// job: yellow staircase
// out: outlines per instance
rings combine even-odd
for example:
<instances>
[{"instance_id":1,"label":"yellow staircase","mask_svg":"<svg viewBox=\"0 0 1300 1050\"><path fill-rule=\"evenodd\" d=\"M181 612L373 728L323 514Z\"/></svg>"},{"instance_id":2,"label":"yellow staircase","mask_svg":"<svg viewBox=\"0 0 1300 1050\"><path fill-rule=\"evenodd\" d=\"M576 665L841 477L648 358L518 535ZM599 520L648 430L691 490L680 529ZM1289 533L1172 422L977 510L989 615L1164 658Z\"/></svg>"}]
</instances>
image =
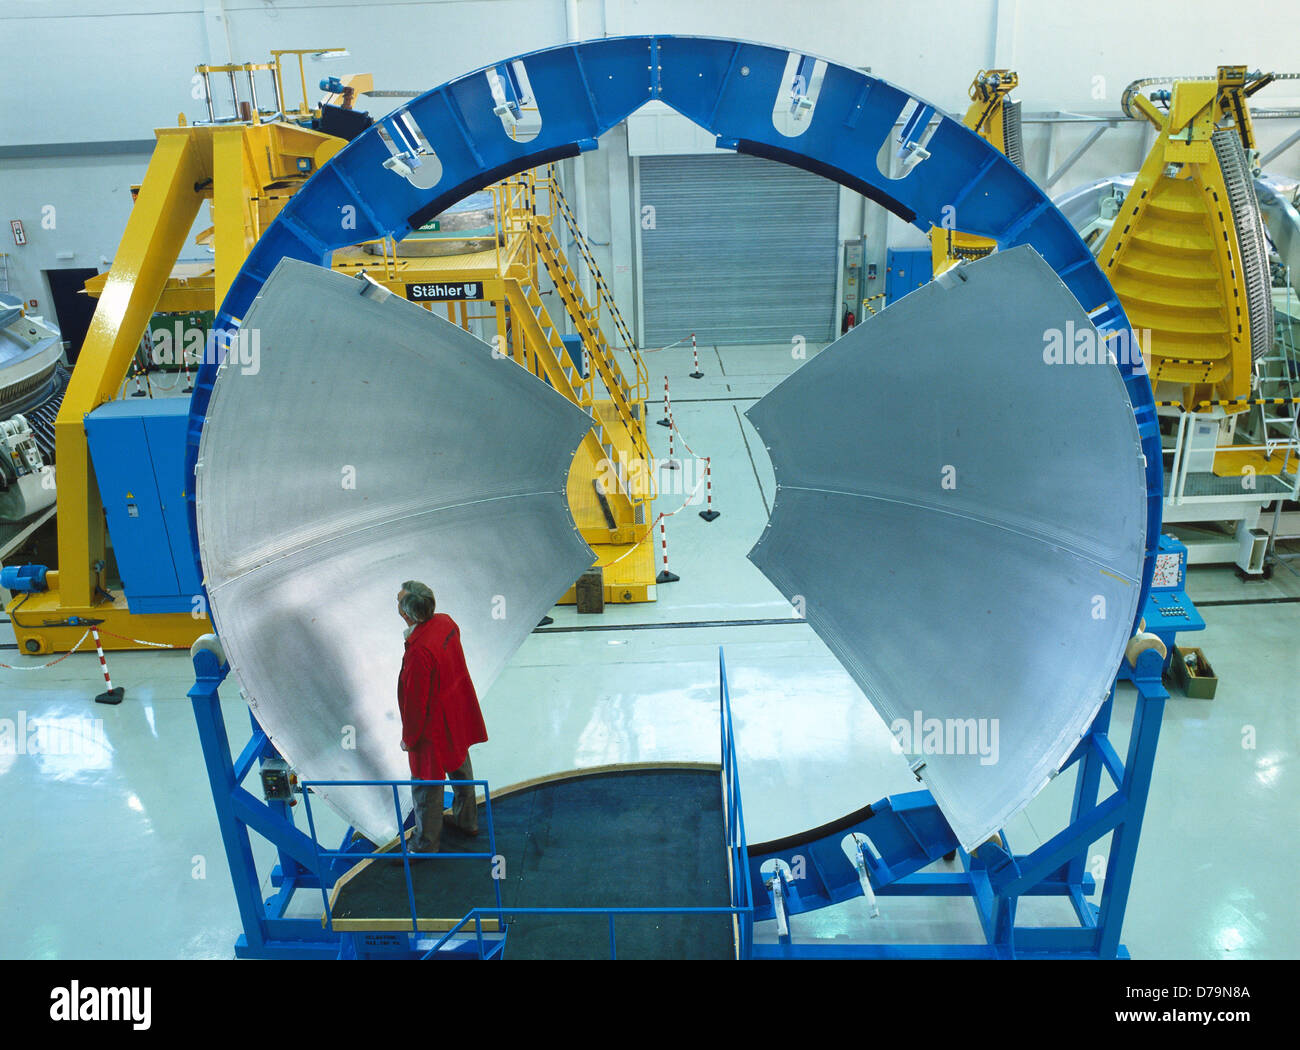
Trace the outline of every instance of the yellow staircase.
<instances>
[{"instance_id":1,"label":"yellow staircase","mask_svg":"<svg viewBox=\"0 0 1300 1050\"><path fill-rule=\"evenodd\" d=\"M518 180L525 192L525 207L513 210L507 233L523 232L537 263L544 267L561 305L581 341L584 368L571 360L536 282L540 274L535 267L532 279L505 285L511 323L511 352L517 361L570 397L592 416L593 423L570 472L568 494L577 527L596 553L603 575L606 602L646 601L655 599L655 555L650 536L655 486L650 448L645 427L645 405L648 394L648 373L573 212L559 185L552 165L543 177L532 172ZM588 300L556 234L557 217L564 222L595 288L595 304ZM617 331L629 356L631 383L600 326L602 312ZM519 325L520 346L515 346L515 318ZM572 589L560 604L576 600ZM544 194L550 211L538 206Z\"/></svg>"},{"instance_id":2,"label":"yellow staircase","mask_svg":"<svg viewBox=\"0 0 1300 1050\"><path fill-rule=\"evenodd\" d=\"M511 358L586 410L593 419L592 427L585 436L570 474L570 493L576 521L585 540L592 545L628 544L639 539L637 518L642 509L634 503L614 468L618 454L609 423L595 410L590 379L585 380L570 360L535 285L509 282L506 291L512 324L509 348ZM599 517L588 513L593 506L599 510ZM589 485L592 495L589 501L585 492Z\"/></svg>"},{"instance_id":3,"label":"yellow staircase","mask_svg":"<svg viewBox=\"0 0 1300 1050\"><path fill-rule=\"evenodd\" d=\"M527 235L539 264L544 267L563 308L581 341L588 376L583 387L584 400L575 398L591 415L599 453L586 442L570 475L569 494L576 521L585 539L593 546L604 573L605 600L613 603L654 599L655 555L648 534L653 525L652 502L656 494L652 456L646 432L645 407L649 387L647 369L571 208L559 185L552 165L544 176L528 175L529 206L521 213L527 217ZM523 284L511 306L511 316L521 316L530 344L545 345L549 354L558 356L571 383L577 373L550 322L537 287ZM595 303L588 300L556 234L557 220L562 220L595 288ZM617 332L626 351L631 381L601 328L602 314ZM600 482L588 486L588 463ZM542 193L548 198L549 213L538 206ZM571 591L561 603L573 600ZM597 397L599 386L607 396Z\"/></svg>"}]
</instances>

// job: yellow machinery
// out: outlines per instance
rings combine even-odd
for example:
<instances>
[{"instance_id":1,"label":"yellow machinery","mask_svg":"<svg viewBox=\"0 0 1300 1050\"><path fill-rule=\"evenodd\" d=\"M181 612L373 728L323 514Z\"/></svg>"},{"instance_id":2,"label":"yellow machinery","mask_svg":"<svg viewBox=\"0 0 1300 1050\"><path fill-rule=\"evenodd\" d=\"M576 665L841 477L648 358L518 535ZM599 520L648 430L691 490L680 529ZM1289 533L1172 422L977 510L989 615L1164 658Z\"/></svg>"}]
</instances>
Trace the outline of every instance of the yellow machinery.
<instances>
[{"instance_id":1,"label":"yellow machinery","mask_svg":"<svg viewBox=\"0 0 1300 1050\"><path fill-rule=\"evenodd\" d=\"M1005 69L978 72L969 88L970 105L963 118L963 124L988 142L1023 169L1023 158L1019 103L1006 97L1018 86L1018 73ZM955 228L936 226L930 232L933 274L937 276L962 260L981 258L993 252L997 245L990 239L965 233ZM960 215L953 215L954 227L960 220Z\"/></svg>"},{"instance_id":2,"label":"yellow machinery","mask_svg":"<svg viewBox=\"0 0 1300 1050\"><path fill-rule=\"evenodd\" d=\"M581 534L597 553L597 565L602 568L604 600L613 603L654 600L655 552L649 541L654 482L644 416L649 381L645 366L551 167L542 176L532 171L490 187L494 203L495 245L485 250L459 255L404 254L401 243L380 242L335 252L333 267L343 272L364 273L398 295L409 296L410 290L473 285L491 314L471 314L467 300L444 300L448 318L469 330L472 319L490 321L497 344L515 360L589 412L594 422L577 454L569 478L569 503ZM561 223L568 231L595 286L589 302L560 242ZM564 346L557 321L567 315L581 343L583 362L576 361ZM618 334L627 353L628 377L602 331L601 318ZM540 282L544 273L559 301L548 308ZM570 589L560 604L575 602L575 591ZM444 301L424 301L426 308L443 307Z\"/></svg>"},{"instance_id":3,"label":"yellow machinery","mask_svg":"<svg viewBox=\"0 0 1300 1050\"><path fill-rule=\"evenodd\" d=\"M17 596L8 607L20 648L29 654L68 650L83 636L87 622L98 621L104 649L138 649L142 642L183 647L213 628L198 599L190 613L132 614L124 597L106 590L106 539L101 500L89 456L82 418L117 396L155 313L215 310L257 239L300 185L345 145L345 140L302 125L319 112L307 106L303 56L329 53L321 49L273 51L271 63L196 67L205 84L211 116L211 78L228 76L237 117L156 130L157 143L111 269L86 285L98 303L56 423L58 568L46 576L47 590ZM556 210L574 225L553 178L525 177L496 187L505 242L491 259L402 259L392 250L364 265L340 252L339 269L365 269L403 295L406 283L492 271L489 300L495 304L499 332L511 355L590 412L594 425L570 472L570 495L575 518L605 569L605 598L610 601L653 600L653 545L647 541L652 483L643 417L648 378L634 347L635 382L628 384L598 325L602 309L615 320L625 347L634 346L583 241L578 241L597 282L597 303L589 306L561 250L549 215L536 214L537 189L548 189ZM566 366L557 331L538 294L539 264L545 269L582 338L583 347L608 396L598 398L592 382ZM214 250L213 266L176 264L203 201L211 204L213 226L198 238ZM326 100L345 109L372 84L368 75L347 77ZM284 56L297 57L303 103L291 110L284 101ZM254 79L256 72L270 73L276 109L259 109ZM249 99L240 99L239 76L247 77ZM183 491L163 495L184 499Z\"/></svg>"},{"instance_id":4,"label":"yellow machinery","mask_svg":"<svg viewBox=\"0 0 1300 1050\"><path fill-rule=\"evenodd\" d=\"M1246 98L1272 81L1268 74L1248 78L1245 66L1220 66L1216 78L1179 80L1148 98L1140 89L1152 81L1138 81L1124 93L1125 113L1146 118L1158 135L1098 256L1136 331L1149 334L1148 368L1156 397L1192 408L1208 401L1220 403L1226 415L1247 410L1254 361L1269 352L1274 336L1269 267L1248 154L1256 148Z\"/></svg>"}]
</instances>

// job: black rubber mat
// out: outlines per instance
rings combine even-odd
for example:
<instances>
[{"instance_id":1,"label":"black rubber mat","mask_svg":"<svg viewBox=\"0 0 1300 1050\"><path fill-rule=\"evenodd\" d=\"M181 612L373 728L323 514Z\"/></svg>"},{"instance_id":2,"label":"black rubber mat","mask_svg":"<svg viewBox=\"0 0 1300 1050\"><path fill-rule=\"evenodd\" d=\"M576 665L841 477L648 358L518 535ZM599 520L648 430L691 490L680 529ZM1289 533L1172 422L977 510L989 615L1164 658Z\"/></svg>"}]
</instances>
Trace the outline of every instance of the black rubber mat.
<instances>
[{"instance_id":1,"label":"black rubber mat","mask_svg":"<svg viewBox=\"0 0 1300 1050\"><path fill-rule=\"evenodd\" d=\"M604 773L530 787L493 802L496 849L505 864L501 890L508 928L506 959L583 959L609 957L609 933L607 917L511 915L511 907L727 907L729 891L719 773L710 771L635 770ZM621 916L616 919L617 957L635 959L733 958L733 925L730 915ZM418 916L459 918L475 906L496 908L490 862L485 859L434 859L411 864ZM409 918L411 908L401 859L371 863L339 891L335 918ZM480 836L474 839L445 828L441 844L442 852L487 851L486 815L480 804Z\"/></svg>"}]
</instances>

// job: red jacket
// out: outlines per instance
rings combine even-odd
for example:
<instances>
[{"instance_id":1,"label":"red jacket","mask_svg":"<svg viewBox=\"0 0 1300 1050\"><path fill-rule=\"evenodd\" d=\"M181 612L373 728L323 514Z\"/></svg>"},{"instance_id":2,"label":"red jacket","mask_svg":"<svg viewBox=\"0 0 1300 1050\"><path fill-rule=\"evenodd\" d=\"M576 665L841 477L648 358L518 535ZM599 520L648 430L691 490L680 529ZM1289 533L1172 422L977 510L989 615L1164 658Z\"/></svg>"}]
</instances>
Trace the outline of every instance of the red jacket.
<instances>
[{"instance_id":1,"label":"red jacket","mask_svg":"<svg viewBox=\"0 0 1300 1050\"><path fill-rule=\"evenodd\" d=\"M407 639L398 688L398 698L403 730L402 742L407 748L412 779L439 780L464 765L470 746L487 741L488 737L475 689L466 666L458 627L449 615L436 614L429 620L416 626Z\"/></svg>"}]
</instances>

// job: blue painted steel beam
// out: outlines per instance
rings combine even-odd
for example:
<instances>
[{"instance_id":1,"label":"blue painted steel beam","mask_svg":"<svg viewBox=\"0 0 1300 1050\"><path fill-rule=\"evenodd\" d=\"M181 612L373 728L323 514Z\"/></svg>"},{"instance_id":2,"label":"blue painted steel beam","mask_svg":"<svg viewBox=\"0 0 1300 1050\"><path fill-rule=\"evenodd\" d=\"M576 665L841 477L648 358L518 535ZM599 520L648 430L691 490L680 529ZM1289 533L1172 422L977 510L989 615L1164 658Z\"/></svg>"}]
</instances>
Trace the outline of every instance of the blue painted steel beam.
<instances>
[{"instance_id":1,"label":"blue painted steel beam","mask_svg":"<svg viewBox=\"0 0 1300 1050\"><path fill-rule=\"evenodd\" d=\"M1100 908L1099 931L1099 952L1105 958L1121 950L1119 939L1136 861L1138 843L1151 781L1164 707L1168 694L1162 683L1163 661L1157 652L1149 650L1140 654L1132 677L1138 692L1134 723L1131 731L1122 790L1127 795L1128 811L1125 821L1112 836Z\"/></svg>"},{"instance_id":2,"label":"blue painted steel beam","mask_svg":"<svg viewBox=\"0 0 1300 1050\"><path fill-rule=\"evenodd\" d=\"M256 763L267 755L267 749L270 745L269 739L259 725L255 726L252 736L241 752L234 764L234 782L240 785Z\"/></svg>"},{"instance_id":3,"label":"blue painted steel beam","mask_svg":"<svg viewBox=\"0 0 1300 1050\"><path fill-rule=\"evenodd\" d=\"M188 692L193 707L223 842L231 870L232 882L249 951L256 953L264 947L263 926L264 915L256 867L247 828L235 815L232 793L237 787L218 691L226 671L211 652L201 651L195 655L196 683Z\"/></svg>"}]
</instances>

